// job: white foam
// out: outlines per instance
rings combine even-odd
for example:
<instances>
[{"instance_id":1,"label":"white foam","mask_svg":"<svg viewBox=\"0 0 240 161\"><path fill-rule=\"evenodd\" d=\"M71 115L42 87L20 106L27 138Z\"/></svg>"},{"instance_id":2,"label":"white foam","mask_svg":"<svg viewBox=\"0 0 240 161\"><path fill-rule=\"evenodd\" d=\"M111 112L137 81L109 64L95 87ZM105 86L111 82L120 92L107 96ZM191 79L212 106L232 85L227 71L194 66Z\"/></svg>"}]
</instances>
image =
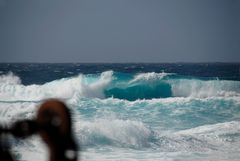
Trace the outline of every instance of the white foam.
<instances>
[{"instance_id":1,"label":"white foam","mask_svg":"<svg viewBox=\"0 0 240 161\"><path fill-rule=\"evenodd\" d=\"M0 123L10 124L15 121L21 119L27 119L32 118L35 116L35 112L37 109L38 104L37 103L25 102L7 103L5 102L0 102Z\"/></svg>"},{"instance_id":2,"label":"white foam","mask_svg":"<svg viewBox=\"0 0 240 161\"><path fill-rule=\"evenodd\" d=\"M240 132L240 122L238 121L231 121L229 122L220 123L209 125L205 125L185 130L169 133L171 134L166 134L166 137L164 137L166 144L164 148L167 149L172 149L179 151L179 148L184 151L199 151L197 152L207 151L226 150L226 149L230 150L235 151L235 148L240 146L240 139L235 140L234 135L239 138Z\"/></svg>"},{"instance_id":3,"label":"white foam","mask_svg":"<svg viewBox=\"0 0 240 161\"><path fill-rule=\"evenodd\" d=\"M17 144L14 146L13 146L12 150L14 155L17 156L17 160L31 161L36 160L40 161L44 161L48 160L49 156L50 155L48 151L48 147L43 143L41 138L37 135L35 135L31 137L23 140L18 140Z\"/></svg>"},{"instance_id":4,"label":"white foam","mask_svg":"<svg viewBox=\"0 0 240 161\"><path fill-rule=\"evenodd\" d=\"M171 75L174 73L166 73L164 72L160 73L150 72L148 73L142 73L138 74L134 77L135 78L128 83L131 83L141 81L145 81L156 80L160 80L169 75Z\"/></svg>"},{"instance_id":5,"label":"white foam","mask_svg":"<svg viewBox=\"0 0 240 161\"><path fill-rule=\"evenodd\" d=\"M168 97L170 98L165 98L147 99L139 99L134 101L130 101L121 99L113 98L100 99L96 98L90 101L97 104L108 105L120 105L124 104L127 107L132 107L137 106L141 104L147 104L148 106L152 105L165 104L167 105L172 104L178 104L183 105L187 103L191 103L193 101L199 101L203 102L214 101L218 101L218 102L224 99L226 101L235 101L233 102L240 105L240 98L238 97L215 97L203 98L185 97ZM81 98L78 102L80 105L82 101L82 99Z\"/></svg>"},{"instance_id":6,"label":"white foam","mask_svg":"<svg viewBox=\"0 0 240 161\"><path fill-rule=\"evenodd\" d=\"M76 123L76 128L78 137L83 145L100 144L105 144L100 142L106 140L104 141L110 142L116 146L125 147L132 147L137 148L142 147L146 147L148 143L148 139L151 135L151 130L148 129L142 122L129 120L111 119L104 119L100 118L92 121L83 121Z\"/></svg>"},{"instance_id":7,"label":"white foam","mask_svg":"<svg viewBox=\"0 0 240 161\"><path fill-rule=\"evenodd\" d=\"M206 125L197 127L190 129L180 131L175 133L175 134L180 135L190 135L199 136L207 138L208 137L213 139L217 139L217 137L225 136L233 134L240 134L240 121L231 121L229 122L219 123L210 125ZM224 141L226 140L221 140Z\"/></svg>"},{"instance_id":8,"label":"white foam","mask_svg":"<svg viewBox=\"0 0 240 161\"><path fill-rule=\"evenodd\" d=\"M86 77L81 74L75 77L61 79L46 83L42 85L27 85L27 86L20 84L18 77L11 74L3 77L3 80L12 80L10 81L6 81L0 84L0 101L39 101L43 99L49 98L72 99L80 97L95 97L104 98L103 89L111 82L113 71L108 71L102 73L95 81L90 83L86 81Z\"/></svg>"},{"instance_id":9,"label":"white foam","mask_svg":"<svg viewBox=\"0 0 240 161\"><path fill-rule=\"evenodd\" d=\"M21 79L17 76L12 73L13 72L11 72L6 73L8 74L0 75L0 84L4 84L13 85L21 84Z\"/></svg>"},{"instance_id":10,"label":"white foam","mask_svg":"<svg viewBox=\"0 0 240 161\"><path fill-rule=\"evenodd\" d=\"M95 75L92 79L87 75L83 75L81 74L75 77L65 78L49 82L42 85L22 85L19 77L10 72L8 74L0 76L0 101L38 101L44 99L53 97L58 98L69 100L76 102L80 98L84 97L89 98L105 98L104 94L104 90L107 86L111 84L113 77L113 71L107 71L98 76ZM205 81L201 80L191 79L171 79L169 80L163 80L170 84L173 97L206 98L216 97L227 98L237 98L239 101L240 93L240 81L213 80ZM172 73L153 73L143 73L136 75L134 79L128 83L131 83L142 80L158 80Z\"/></svg>"},{"instance_id":11,"label":"white foam","mask_svg":"<svg viewBox=\"0 0 240 161\"><path fill-rule=\"evenodd\" d=\"M238 150L240 145L239 135L240 133L240 121L233 121L209 125L205 125L189 129L176 132L167 133L163 131L154 131L154 134L151 129L141 121L120 119L114 116L108 117L101 115L100 117L92 120L85 120L81 118L74 119L75 129L74 135L81 141L81 145L94 145L86 150L80 152L81 160L120 160L167 160L175 160L181 158L180 160L195 160L196 157L200 160L228 160L231 158L230 160L238 160L239 156ZM31 118L37 109L37 103L28 102L6 103L1 102L0 105L0 120L4 117L9 121L18 118L18 119ZM20 160L46 160L48 156L46 148L39 139L31 138L18 143L13 149L17 154L21 154ZM92 102L97 106L105 107L106 106L111 103L126 103L126 106L134 106L138 107L138 103L151 103L151 100L139 100L133 102L109 98L104 100L98 99L90 99L93 101L98 101L106 103L98 105L99 102ZM185 100L191 100L191 98L168 98L169 101L174 103L174 99L179 101L179 103ZM100 143L101 139L109 141L113 144L109 146ZM163 103L170 103L164 99L154 99L155 103L163 101ZM149 139L153 136L160 136L152 143ZM205 157L194 156L196 153L203 154ZM186 159L182 155L182 153L191 157ZM220 154L223 156L219 157L215 156L215 154ZM93 151L89 150L93 147Z\"/></svg>"},{"instance_id":12,"label":"white foam","mask_svg":"<svg viewBox=\"0 0 240 161\"><path fill-rule=\"evenodd\" d=\"M100 79L97 81L90 84L86 84L82 85L83 89L83 93L82 94L86 97L91 97L104 98L104 95L103 90L112 80L113 71L109 71L101 73Z\"/></svg>"},{"instance_id":13,"label":"white foam","mask_svg":"<svg viewBox=\"0 0 240 161\"><path fill-rule=\"evenodd\" d=\"M240 82L238 81L217 80L213 80L205 81L193 79L191 80L186 79L183 79L179 80L169 80L168 82L171 84L173 96L178 97L191 97L198 98L217 97L236 97L234 96L240 97Z\"/></svg>"}]
</instances>

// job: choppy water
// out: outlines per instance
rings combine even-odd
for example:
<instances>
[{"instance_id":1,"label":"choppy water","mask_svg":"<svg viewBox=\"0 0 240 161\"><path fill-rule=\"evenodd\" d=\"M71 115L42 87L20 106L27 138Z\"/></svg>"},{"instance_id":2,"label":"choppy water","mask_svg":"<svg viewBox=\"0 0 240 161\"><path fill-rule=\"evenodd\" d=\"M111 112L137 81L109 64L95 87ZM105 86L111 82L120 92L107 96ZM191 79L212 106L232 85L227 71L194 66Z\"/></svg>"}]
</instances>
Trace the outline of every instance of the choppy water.
<instances>
[{"instance_id":1,"label":"choppy water","mask_svg":"<svg viewBox=\"0 0 240 161\"><path fill-rule=\"evenodd\" d=\"M0 64L0 119L2 123L11 122L20 119L34 117L41 100L48 98L59 98L65 101L71 109L73 117L75 136L81 147L80 155L82 160L209 160L239 160L240 154L240 64L224 64L220 63L210 64L184 64L176 63L174 64ZM34 137L25 141L17 141L12 149L20 160L47 160L47 150L38 137Z\"/></svg>"}]
</instances>

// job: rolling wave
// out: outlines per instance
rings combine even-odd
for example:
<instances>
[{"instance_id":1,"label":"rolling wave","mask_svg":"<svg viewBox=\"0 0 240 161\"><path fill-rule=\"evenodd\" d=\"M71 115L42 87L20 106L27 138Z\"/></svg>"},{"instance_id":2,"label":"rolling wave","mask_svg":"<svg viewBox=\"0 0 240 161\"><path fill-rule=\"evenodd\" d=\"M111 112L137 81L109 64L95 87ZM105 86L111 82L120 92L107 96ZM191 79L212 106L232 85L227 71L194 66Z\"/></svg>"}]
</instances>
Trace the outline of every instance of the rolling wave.
<instances>
[{"instance_id":1,"label":"rolling wave","mask_svg":"<svg viewBox=\"0 0 240 161\"><path fill-rule=\"evenodd\" d=\"M208 123L203 123L199 125L186 116L189 116L193 114L187 110L184 116L188 121L186 122L181 118L184 125L184 129L179 129L178 116L170 117L178 111L178 107L170 108L173 113L169 114L162 112L158 113L156 109L161 110L159 108L159 104L155 104L153 109L152 104L147 104L145 108L141 107L139 103L131 106L131 102L125 103L126 108L122 109L123 111L116 111L116 116L110 114L115 111L114 106L108 102L105 102L105 105L99 102L94 103L97 109L101 110L103 112L98 114L96 112L93 116L83 117L84 106L88 110L84 112L93 113L93 106L91 105L92 109L88 107L89 102L83 102L84 104L80 112L80 116L77 108L71 109L74 111L73 118L75 135L82 148L108 146L116 148L141 149L145 149L148 148L156 150L161 150L161 152L185 151L202 152L204 151L219 150L226 148L235 148L239 147L240 139L239 140L240 132L239 120L229 121L227 119L223 119L221 123L208 121ZM36 110L36 103L15 103L11 104L7 103L0 103L1 108L0 113L0 118L1 122L12 122L21 119L34 117ZM23 147L21 146L33 148L37 151L39 147L31 144L26 141L27 145L23 145L22 142L17 142L16 146ZM170 124L164 124L164 121L174 121L174 126L178 128L174 129ZM120 102L115 107L119 109L123 108ZM187 124L192 124L193 122L195 126L187 128ZM133 107L136 107L143 110L143 111L140 110L136 112ZM206 111L210 111L213 109L206 106ZM124 118L122 113L126 113L128 117ZM111 108L109 109L105 107L108 103ZM200 119L195 115L196 121ZM165 115L170 118L166 120ZM167 104L166 106L171 106L171 104ZM144 115L140 113L144 111ZM214 114L210 116L214 118ZM153 122L149 121L153 118ZM132 110L127 110L128 107ZM189 105L192 102L188 102ZM181 115L179 112L177 115ZM136 119L137 116L140 119ZM178 105L183 106L184 104ZM206 120L208 116L206 115Z\"/></svg>"},{"instance_id":2,"label":"rolling wave","mask_svg":"<svg viewBox=\"0 0 240 161\"><path fill-rule=\"evenodd\" d=\"M77 123L77 131L78 137L80 141L82 146L90 146L109 145L117 147L124 147L141 149L144 148L150 148L161 149L161 151L178 151L182 150L191 151L206 151L221 147L220 145L224 143L230 145L234 142L239 143L240 140L236 140L240 134L239 121L234 121L196 127L195 128L168 133L161 133L161 131L156 131L150 128L143 123L138 121L124 120L114 119L116 120L98 119L92 122L84 121Z\"/></svg>"},{"instance_id":3,"label":"rolling wave","mask_svg":"<svg viewBox=\"0 0 240 161\"><path fill-rule=\"evenodd\" d=\"M50 76L47 74L43 75L46 79L39 81L30 78L20 77L11 72L0 75L0 123L10 125L17 120L28 119L35 118L38 107L44 99L51 97L63 99L70 109L72 116L74 134L81 148L80 155L82 160L128 160L132 159L141 160L181 160L238 160L239 156L240 134L240 81L223 80L219 80L215 78L206 78L162 72L158 73L153 72L147 73L124 73L111 71L107 71L96 74L77 74L73 76L76 73L62 74L60 69L58 77ZM42 144L40 138L33 136L32 138L22 141L15 141L12 147L18 156L18 160L46 160L47 152L46 146ZM26 75L31 77L32 71ZM42 84L32 84L32 82L38 83Z\"/></svg>"},{"instance_id":4,"label":"rolling wave","mask_svg":"<svg viewBox=\"0 0 240 161\"><path fill-rule=\"evenodd\" d=\"M74 77L63 78L40 85L33 84L31 85L25 85L21 84L21 79L12 73L11 72L5 75L0 75L0 101L38 101L47 98L52 97L64 99L94 98L100 98L102 99L110 97L132 101L140 99L169 98L167 97L188 97L197 98L220 97L240 97L240 81L218 80L202 80L195 78L187 79L176 75L172 73L143 73L132 75L127 75L123 73L116 73L112 71L107 71L100 74L90 75L86 75L80 74Z\"/></svg>"}]
</instances>

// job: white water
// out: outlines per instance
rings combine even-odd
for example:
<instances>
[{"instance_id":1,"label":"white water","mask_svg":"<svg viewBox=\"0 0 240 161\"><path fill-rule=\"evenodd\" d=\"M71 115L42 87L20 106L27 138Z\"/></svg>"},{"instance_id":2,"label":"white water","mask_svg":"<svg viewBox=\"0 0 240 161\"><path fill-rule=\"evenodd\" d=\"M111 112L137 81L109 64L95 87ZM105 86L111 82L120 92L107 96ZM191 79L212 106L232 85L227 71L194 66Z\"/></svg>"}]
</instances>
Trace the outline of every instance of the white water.
<instances>
[{"instance_id":1,"label":"white water","mask_svg":"<svg viewBox=\"0 0 240 161\"><path fill-rule=\"evenodd\" d=\"M166 72L159 73L152 72L148 73L140 73L134 76L134 79L129 82L130 83L138 82L139 81L153 81L160 80L169 75L173 75L173 73L164 73Z\"/></svg>"},{"instance_id":2,"label":"white water","mask_svg":"<svg viewBox=\"0 0 240 161\"><path fill-rule=\"evenodd\" d=\"M111 98L104 99L103 90L110 85L113 79L113 71L107 71L96 77L93 77L81 74L75 77L57 80L40 85L22 85L20 78L11 73L0 76L0 122L5 123L11 123L17 120L29 118L34 118L37 110L42 100L51 97L64 99L70 107L73 114L74 130L75 137L82 147L81 156L81 160L172 160L233 160L237 161L240 157L240 119L239 110L240 106L239 87L239 82L235 81L209 80L211 81L191 80L184 79L178 80L168 80L172 88L173 95L178 97L171 97L163 99L156 99L129 101ZM34 136L33 138L18 142L14 145L13 149L19 156L20 160L46 160L47 156L47 148L38 137ZM154 76L146 80L155 79L155 74L149 74Z\"/></svg>"},{"instance_id":3,"label":"white water","mask_svg":"<svg viewBox=\"0 0 240 161\"><path fill-rule=\"evenodd\" d=\"M107 86L111 86L113 78L113 71L108 71L102 73L99 77L93 78L89 76L81 74L77 76L69 78L65 78L49 82L42 85L25 85L21 84L21 79L10 72L9 74L0 76L0 101L39 101L44 99L53 97L67 100L69 99L76 100L83 97L88 98L104 98L104 90ZM240 81L213 80L205 81L193 79L180 79L174 80L166 80L171 86L172 93L174 97L188 97L197 98L220 97L240 97ZM128 83L135 82L141 80L149 81L150 84L152 80L160 80L170 73L146 73L137 75Z\"/></svg>"}]
</instances>

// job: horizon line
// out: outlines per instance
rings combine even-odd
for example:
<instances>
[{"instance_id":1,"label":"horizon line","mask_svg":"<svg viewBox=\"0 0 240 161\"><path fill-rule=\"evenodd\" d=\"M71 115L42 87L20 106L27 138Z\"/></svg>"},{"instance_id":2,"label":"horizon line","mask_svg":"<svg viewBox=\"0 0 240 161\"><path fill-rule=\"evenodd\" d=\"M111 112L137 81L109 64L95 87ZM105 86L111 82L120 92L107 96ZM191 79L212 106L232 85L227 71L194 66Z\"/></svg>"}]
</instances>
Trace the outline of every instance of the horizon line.
<instances>
[{"instance_id":1,"label":"horizon line","mask_svg":"<svg viewBox=\"0 0 240 161\"><path fill-rule=\"evenodd\" d=\"M178 63L187 64L193 64L193 63L197 64L204 63L202 64L207 63L220 63L218 64L222 63L228 64L232 63L230 64L235 64L236 62L236 64L240 63L240 61L224 61L226 62L220 61L202 61L196 62L192 61L194 62L186 61L187 62L183 61L177 61L175 62L0 62L0 64L174 64Z\"/></svg>"}]
</instances>

